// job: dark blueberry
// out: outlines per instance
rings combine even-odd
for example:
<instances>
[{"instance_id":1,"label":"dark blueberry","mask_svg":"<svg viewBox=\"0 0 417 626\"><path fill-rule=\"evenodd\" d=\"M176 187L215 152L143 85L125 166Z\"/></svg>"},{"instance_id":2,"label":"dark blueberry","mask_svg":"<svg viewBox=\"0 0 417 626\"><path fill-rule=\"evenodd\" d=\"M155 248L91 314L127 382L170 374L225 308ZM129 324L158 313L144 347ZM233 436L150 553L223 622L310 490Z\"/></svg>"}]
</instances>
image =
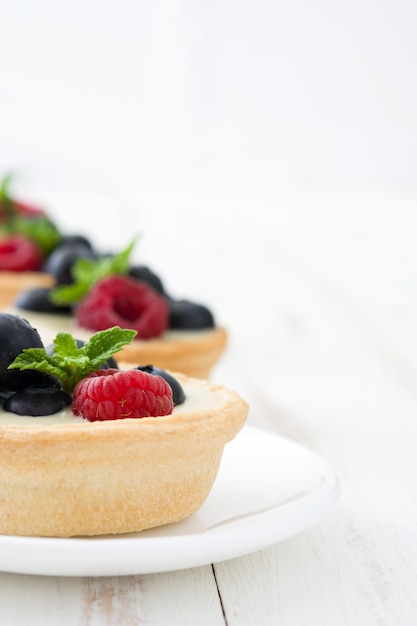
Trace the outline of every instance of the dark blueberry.
<instances>
[{"instance_id":1,"label":"dark blueberry","mask_svg":"<svg viewBox=\"0 0 417 626\"><path fill-rule=\"evenodd\" d=\"M152 287L159 293L163 295L165 294L164 286L159 276L157 275L151 270L146 266L140 265L129 267L128 274L129 276L138 280L145 282Z\"/></svg>"},{"instance_id":2,"label":"dark blueberry","mask_svg":"<svg viewBox=\"0 0 417 626\"><path fill-rule=\"evenodd\" d=\"M26 415L35 417L49 415L59 412L71 404L72 400L71 395L62 390L58 385L54 384L46 387L29 386L11 395L5 402L3 407L5 411L11 412L20 415Z\"/></svg>"},{"instance_id":3,"label":"dark blueberry","mask_svg":"<svg viewBox=\"0 0 417 626\"><path fill-rule=\"evenodd\" d=\"M100 365L99 369L119 369L118 363L114 357L110 357L108 360L101 365Z\"/></svg>"},{"instance_id":4,"label":"dark blueberry","mask_svg":"<svg viewBox=\"0 0 417 626\"><path fill-rule=\"evenodd\" d=\"M179 382L170 374L164 370L153 366L154 365L146 365L144 366L139 366L135 369L146 372L152 375L160 376L166 380L170 386L172 390L173 396L173 402L174 406L181 404L185 401L186 397L183 389Z\"/></svg>"},{"instance_id":5,"label":"dark blueberry","mask_svg":"<svg viewBox=\"0 0 417 626\"><path fill-rule=\"evenodd\" d=\"M70 314L73 309L69 306L61 306L53 303L49 296L51 289L47 287L35 287L20 292L17 297L14 303L17 308L23 310L33 311L47 313L55 313Z\"/></svg>"},{"instance_id":6,"label":"dark blueberry","mask_svg":"<svg viewBox=\"0 0 417 626\"><path fill-rule=\"evenodd\" d=\"M93 247L90 240L84 235L78 234L67 234L62 236L59 245L73 244L83 246L93 251Z\"/></svg>"},{"instance_id":7,"label":"dark blueberry","mask_svg":"<svg viewBox=\"0 0 417 626\"><path fill-rule=\"evenodd\" d=\"M186 300L168 300L170 309L169 322L169 326L171 329L194 330L214 328L215 324L214 318L212 313L206 306Z\"/></svg>"},{"instance_id":8,"label":"dark blueberry","mask_svg":"<svg viewBox=\"0 0 417 626\"><path fill-rule=\"evenodd\" d=\"M73 284L72 267L76 260L80 258L93 258L94 256L90 246L83 243L72 243L68 242L57 246L47 259L44 265L43 270L54 277L58 285Z\"/></svg>"},{"instance_id":9,"label":"dark blueberry","mask_svg":"<svg viewBox=\"0 0 417 626\"><path fill-rule=\"evenodd\" d=\"M99 369L107 369L111 368L118 369L118 364L115 358L114 357L110 357L107 361L100 366ZM55 347L54 343L50 343L45 349L46 353L50 356L52 356L54 352ZM80 348L84 345L84 341L79 339L75 339L78 348Z\"/></svg>"},{"instance_id":10,"label":"dark blueberry","mask_svg":"<svg viewBox=\"0 0 417 626\"><path fill-rule=\"evenodd\" d=\"M10 391L15 391L27 386L36 380L44 379L46 375L34 370L7 369L21 351L27 348L44 348L43 344L39 334L36 329L31 326L29 322L19 316L6 313L0 313L0 388Z\"/></svg>"},{"instance_id":11,"label":"dark blueberry","mask_svg":"<svg viewBox=\"0 0 417 626\"><path fill-rule=\"evenodd\" d=\"M1 390L0 391L0 408L2 408L5 402L10 396L12 392Z\"/></svg>"}]
</instances>

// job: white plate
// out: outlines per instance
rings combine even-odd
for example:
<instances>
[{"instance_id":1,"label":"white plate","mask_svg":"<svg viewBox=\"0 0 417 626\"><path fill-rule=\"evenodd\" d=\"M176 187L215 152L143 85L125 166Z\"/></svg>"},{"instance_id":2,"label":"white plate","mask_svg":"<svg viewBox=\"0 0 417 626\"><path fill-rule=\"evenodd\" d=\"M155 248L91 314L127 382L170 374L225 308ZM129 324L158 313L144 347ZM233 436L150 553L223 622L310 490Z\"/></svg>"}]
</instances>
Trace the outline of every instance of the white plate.
<instances>
[{"instance_id":1,"label":"white plate","mask_svg":"<svg viewBox=\"0 0 417 626\"><path fill-rule=\"evenodd\" d=\"M226 446L219 473L209 497L199 512L181 522L133 534L92 538L43 538L0 535L0 570L19 573L66 576L109 576L153 573L199 566L233 558L267 547L310 527L331 509L339 497L339 483L336 475L323 459L307 449L287 439L250 426L245 426L239 435Z\"/></svg>"}]
</instances>

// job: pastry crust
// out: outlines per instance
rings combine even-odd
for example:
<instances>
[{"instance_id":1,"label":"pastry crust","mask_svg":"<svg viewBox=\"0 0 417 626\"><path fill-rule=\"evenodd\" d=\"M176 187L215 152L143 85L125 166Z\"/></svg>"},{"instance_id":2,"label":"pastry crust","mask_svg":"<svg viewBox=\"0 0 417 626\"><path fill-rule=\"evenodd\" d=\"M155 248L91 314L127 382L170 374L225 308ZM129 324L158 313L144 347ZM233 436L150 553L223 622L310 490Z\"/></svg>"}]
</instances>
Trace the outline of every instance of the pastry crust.
<instances>
[{"instance_id":1,"label":"pastry crust","mask_svg":"<svg viewBox=\"0 0 417 626\"><path fill-rule=\"evenodd\" d=\"M225 444L235 437L246 421L249 406L237 393L222 386L174 373L181 384L195 395L200 391L211 394L211 408L200 407L187 410L179 408L170 416L46 426L0 425L0 534L62 537L127 533L182 520L198 510L208 496L217 474Z\"/></svg>"}]
</instances>

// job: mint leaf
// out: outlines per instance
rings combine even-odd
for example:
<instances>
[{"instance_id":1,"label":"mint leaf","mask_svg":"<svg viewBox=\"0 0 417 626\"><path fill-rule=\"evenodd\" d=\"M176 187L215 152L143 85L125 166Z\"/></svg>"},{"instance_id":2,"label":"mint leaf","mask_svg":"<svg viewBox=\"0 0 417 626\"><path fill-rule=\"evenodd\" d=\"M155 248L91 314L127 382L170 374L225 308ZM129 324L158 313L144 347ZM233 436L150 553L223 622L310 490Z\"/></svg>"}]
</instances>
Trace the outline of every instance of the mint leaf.
<instances>
[{"instance_id":1,"label":"mint leaf","mask_svg":"<svg viewBox=\"0 0 417 626\"><path fill-rule=\"evenodd\" d=\"M71 393L79 381L91 372L98 370L100 366L123 347L131 342L137 334L135 330L125 329L116 326L96 333L81 347L78 347L76 341L69 333L61 332L54 338L54 353L49 356L44 348L32 348L24 349L14 360L7 369L36 369L50 374L60 379L63 389Z\"/></svg>"},{"instance_id":2,"label":"mint leaf","mask_svg":"<svg viewBox=\"0 0 417 626\"><path fill-rule=\"evenodd\" d=\"M127 329L121 329L117 326L96 333L86 342L82 348L92 364L96 368L106 361L124 346L132 341L136 335L138 331Z\"/></svg>"},{"instance_id":3,"label":"mint leaf","mask_svg":"<svg viewBox=\"0 0 417 626\"><path fill-rule=\"evenodd\" d=\"M12 200L10 196L9 189L12 178L13 178L11 174L8 174L3 177L0 182L0 203L6 217L7 217L13 214L14 208Z\"/></svg>"},{"instance_id":4,"label":"mint leaf","mask_svg":"<svg viewBox=\"0 0 417 626\"><path fill-rule=\"evenodd\" d=\"M17 368L22 369L35 369L49 373L59 378L60 369L56 364L55 359L47 354L43 348L30 348L22 351L9 366L9 369Z\"/></svg>"},{"instance_id":5,"label":"mint leaf","mask_svg":"<svg viewBox=\"0 0 417 626\"><path fill-rule=\"evenodd\" d=\"M62 239L62 235L54 223L49 219L45 217L29 217L22 215L14 214L8 221L5 230L8 233L16 233L24 236L35 242L44 255L48 255L59 243Z\"/></svg>"},{"instance_id":6,"label":"mint leaf","mask_svg":"<svg viewBox=\"0 0 417 626\"><path fill-rule=\"evenodd\" d=\"M58 305L68 305L75 304L83 298L99 280L114 274L126 274L128 270L129 266L130 257L136 242L136 238L126 249L117 254L108 256L95 260L84 258L77 259L72 267L72 273L74 281L72 284L55 287L51 290L49 295L52 302Z\"/></svg>"},{"instance_id":7,"label":"mint leaf","mask_svg":"<svg viewBox=\"0 0 417 626\"><path fill-rule=\"evenodd\" d=\"M75 304L81 300L88 292L90 288L84 283L79 282L68 285L64 285L54 288L50 290L48 296L51 301L55 304L61 306Z\"/></svg>"},{"instance_id":8,"label":"mint leaf","mask_svg":"<svg viewBox=\"0 0 417 626\"><path fill-rule=\"evenodd\" d=\"M0 182L0 200L3 201L6 199L10 199L9 188L12 178L13 178L11 174L4 175Z\"/></svg>"},{"instance_id":9,"label":"mint leaf","mask_svg":"<svg viewBox=\"0 0 417 626\"><path fill-rule=\"evenodd\" d=\"M79 353L79 349L76 341L73 336L69 333L64 332L60 332L54 339L54 354L59 357L72 356L77 356Z\"/></svg>"}]
</instances>

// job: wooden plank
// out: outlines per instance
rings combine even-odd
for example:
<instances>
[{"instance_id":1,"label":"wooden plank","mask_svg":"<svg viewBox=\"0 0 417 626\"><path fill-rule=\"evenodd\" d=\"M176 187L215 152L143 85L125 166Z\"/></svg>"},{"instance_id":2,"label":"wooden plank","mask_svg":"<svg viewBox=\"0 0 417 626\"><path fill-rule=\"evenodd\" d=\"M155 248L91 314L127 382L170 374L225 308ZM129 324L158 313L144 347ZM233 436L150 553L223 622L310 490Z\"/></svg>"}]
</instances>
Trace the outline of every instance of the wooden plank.
<instances>
[{"instance_id":1,"label":"wooden plank","mask_svg":"<svg viewBox=\"0 0 417 626\"><path fill-rule=\"evenodd\" d=\"M141 625L164 626L168 624L198 624L204 626L224 626L225 622L211 566L174 572L142 576L92 578L48 577L0 573L0 623L9 626L43 626L47 624L63 626L137 626Z\"/></svg>"}]
</instances>

